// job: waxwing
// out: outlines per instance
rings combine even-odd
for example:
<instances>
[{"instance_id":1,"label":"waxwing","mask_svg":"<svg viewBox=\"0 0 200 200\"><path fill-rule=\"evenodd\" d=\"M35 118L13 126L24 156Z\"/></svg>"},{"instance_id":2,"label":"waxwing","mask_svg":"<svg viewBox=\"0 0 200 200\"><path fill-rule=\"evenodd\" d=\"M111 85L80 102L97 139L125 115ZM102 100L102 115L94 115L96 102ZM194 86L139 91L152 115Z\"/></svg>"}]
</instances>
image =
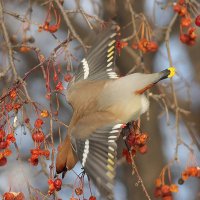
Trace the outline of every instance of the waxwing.
<instances>
[{"instance_id":1,"label":"waxwing","mask_svg":"<svg viewBox=\"0 0 200 200\"><path fill-rule=\"evenodd\" d=\"M69 125L67 135L58 153L56 161L56 169L57 173L72 169L79 160L86 173L99 190L100 194L106 199L113 200L113 188L115 175L117 147L116 141L124 124L138 119L140 115L147 111L149 107L149 102L143 93L148 89L161 80L170 77L174 74L174 68L169 68L158 73L148 74L136 73L121 77L114 71L116 55L116 45L118 41L118 25L112 24L98 35L95 43L88 53L86 57L82 60L77 72L70 83L66 93L67 99L73 110L73 115Z\"/></svg>"}]
</instances>

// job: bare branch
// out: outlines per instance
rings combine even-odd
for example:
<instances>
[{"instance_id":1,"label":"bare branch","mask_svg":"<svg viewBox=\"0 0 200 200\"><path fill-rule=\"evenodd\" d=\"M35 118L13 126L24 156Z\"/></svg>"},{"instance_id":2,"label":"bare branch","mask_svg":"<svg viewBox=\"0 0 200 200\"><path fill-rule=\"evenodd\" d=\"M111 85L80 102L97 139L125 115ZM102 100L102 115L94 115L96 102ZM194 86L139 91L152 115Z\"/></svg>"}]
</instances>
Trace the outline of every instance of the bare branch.
<instances>
[{"instance_id":1,"label":"bare branch","mask_svg":"<svg viewBox=\"0 0 200 200\"><path fill-rule=\"evenodd\" d=\"M18 79L17 78L17 73L16 68L14 63L13 52L10 41L8 32L4 22L3 9L3 2L4 1L0 0L0 25L2 29L3 34L6 44L6 45L8 49L9 63L10 65L14 76L14 80Z\"/></svg>"}]
</instances>

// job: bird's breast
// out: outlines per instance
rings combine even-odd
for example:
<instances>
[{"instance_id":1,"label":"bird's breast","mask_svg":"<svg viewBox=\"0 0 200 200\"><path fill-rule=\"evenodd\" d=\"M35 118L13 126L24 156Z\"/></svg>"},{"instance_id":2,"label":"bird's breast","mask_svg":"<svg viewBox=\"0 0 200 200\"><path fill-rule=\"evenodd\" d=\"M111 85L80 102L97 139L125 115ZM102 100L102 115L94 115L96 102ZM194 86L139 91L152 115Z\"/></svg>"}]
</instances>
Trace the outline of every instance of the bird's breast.
<instances>
[{"instance_id":1,"label":"bird's breast","mask_svg":"<svg viewBox=\"0 0 200 200\"><path fill-rule=\"evenodd\" d=\"M102 93L99 98L99 107L101 110L105 110L114 114L121 124L122 123L126 123L130 121L138 119L140 115L146 111L148 109L149 105L147 98L143 95L135 95L135 93L131 91L127 90L127 88L121 89L122 88L112 87L113 88L107 87Z\"/></svg>"}]
</instances>

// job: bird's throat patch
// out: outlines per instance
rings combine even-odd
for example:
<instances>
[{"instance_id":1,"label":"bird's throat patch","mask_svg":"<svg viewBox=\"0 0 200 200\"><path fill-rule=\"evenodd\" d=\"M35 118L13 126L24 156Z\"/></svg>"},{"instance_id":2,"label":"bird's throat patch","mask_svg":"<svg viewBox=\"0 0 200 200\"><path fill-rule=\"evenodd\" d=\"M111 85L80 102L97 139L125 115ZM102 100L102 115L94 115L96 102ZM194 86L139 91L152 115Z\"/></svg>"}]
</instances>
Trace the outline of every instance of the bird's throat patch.
<instances>
[{"instance_id":1,"label":"bird's throat patch","mask_svg":"<svg viewBox=\"0 0 200 200\"><path fill-rule=\"evenodd\" d=\"M150 84L145 87L145 88L138 90L135 91L135 94L139 94L139 95L143 94L146 90L150 89L154 84Z\"/></svg>"}]
</instances>

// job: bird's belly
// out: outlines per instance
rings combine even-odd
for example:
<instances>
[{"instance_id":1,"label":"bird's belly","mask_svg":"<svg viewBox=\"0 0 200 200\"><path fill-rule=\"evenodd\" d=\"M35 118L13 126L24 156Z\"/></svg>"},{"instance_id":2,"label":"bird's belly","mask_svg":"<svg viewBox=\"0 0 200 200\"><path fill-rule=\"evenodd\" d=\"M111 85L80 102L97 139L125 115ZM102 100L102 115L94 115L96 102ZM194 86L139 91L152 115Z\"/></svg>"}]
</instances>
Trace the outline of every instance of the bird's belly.
<instances>
[{"instance_id":1,"label":"bird's belly","mask_svg":"<svg viewBox=\"0 0 200 200\"><path fill-rule=\"evenodd\" d=\"M107 95L106 97L102 98L100 98L99 105L99 107L101 111L105 111L113 113L116 117L116 118L119 122L120 123L127 123L130 121L138 119L141 113L141 98L139 97L134 96L130 95L126 95L126 99L123 95L120 97L114 97L114 95Z\"/></svg>"},{"instance_id":2,"label":"bird's belly","mask_svg":"<svg viewBox=\"0 0 200 200\"><path fill-rule=\"evenodd\" d=\"M109 106L108 111L112 112L116 117L119 121L121 123L127 123L133 120L137 120L140 115L141 109L140 105L136 105L133 101L123 101L113 104L110 108Z\"/></svg>"}]
</instances>

